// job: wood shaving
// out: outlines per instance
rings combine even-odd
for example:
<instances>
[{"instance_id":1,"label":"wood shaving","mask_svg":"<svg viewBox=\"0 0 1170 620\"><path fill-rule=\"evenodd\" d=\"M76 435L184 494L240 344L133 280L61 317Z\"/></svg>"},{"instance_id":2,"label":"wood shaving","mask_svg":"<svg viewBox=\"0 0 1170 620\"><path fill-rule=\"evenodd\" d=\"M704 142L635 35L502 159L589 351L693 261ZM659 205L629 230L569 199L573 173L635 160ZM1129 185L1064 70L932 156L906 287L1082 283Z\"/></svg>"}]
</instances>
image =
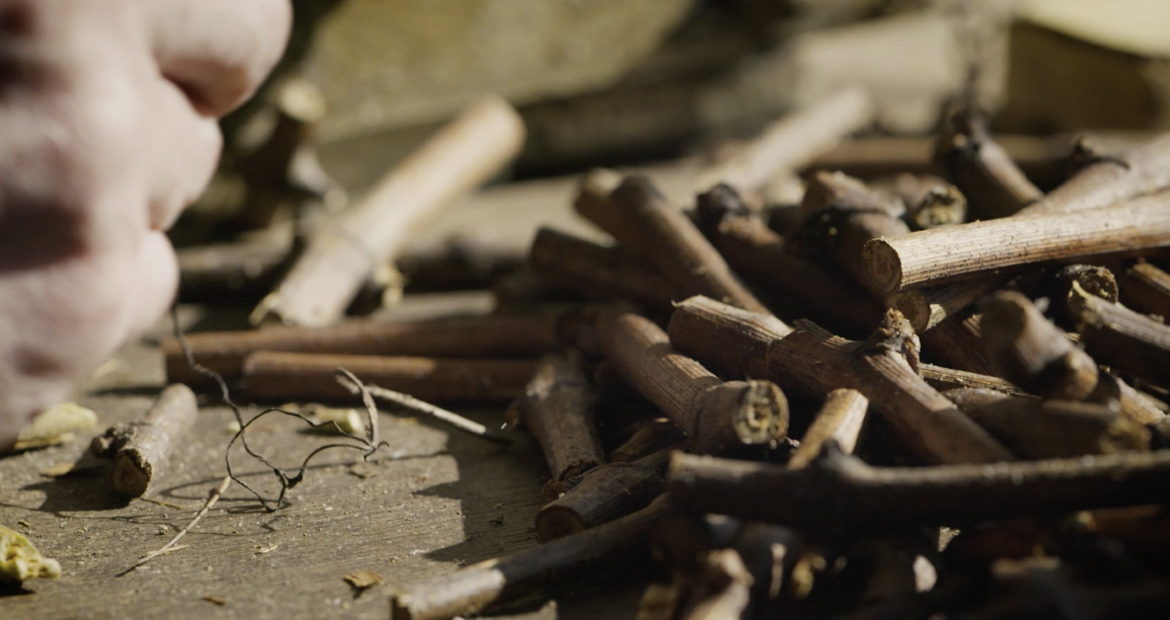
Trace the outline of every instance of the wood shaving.
<instances>
[{"instance_id":1,"label":"wood shaving","mask_svg":"<svg viewBox=\"0 0 1170 620\"><path fill-rule=\"evenodd\" d=\"M343 577L343 579L349 583L355 588L359 590L364 590L371 587L379 585L383 583L383 577L375 572L364 570L359 570Z\"/></svg>"}]
</instances>

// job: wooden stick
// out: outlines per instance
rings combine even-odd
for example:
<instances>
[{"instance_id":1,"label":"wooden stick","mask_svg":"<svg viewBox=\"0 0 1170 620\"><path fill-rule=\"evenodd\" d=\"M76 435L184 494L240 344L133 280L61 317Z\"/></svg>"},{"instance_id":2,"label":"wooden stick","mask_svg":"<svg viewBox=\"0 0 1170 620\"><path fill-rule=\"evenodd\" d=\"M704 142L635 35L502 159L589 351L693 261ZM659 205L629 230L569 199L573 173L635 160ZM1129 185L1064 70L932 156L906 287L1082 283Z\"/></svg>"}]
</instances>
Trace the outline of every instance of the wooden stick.
<instances>
[{"instance_id":1,"label":"wooden stick","mask_svg":"<svg viewBox=\"0 0 1170 620\"><path fill-rule=\"evenodd\" d=\"M1124 270L1119 287L1120 301L1128 307L1145 314L1162 317L1164 321L1170 318L1170 274L1150 263L1140 259L1135 263Z\"/></svg>"},{"instance_id":2,"label":"wooden stick","mask_svg":"<svg viewBox=\"0 0 1170 620\"><path fill-rule=\"evenodd\" d=\"M1170 132L1145 144L1132 148L1116 157L1103 157L1083 169L1047 196L1019 210L1015 217L1071 213L1100 208L1125 200L1161 191L1170 186ZM895 303L896 307L911 316L917 329L924 330L978 298L1002 286L1009 276L1000 276L997 278L983 278L947 291L945 295L929 295L925 305L920 305L918 310L910 311L903 305L911 300ZM885 285L892 285L901 276L890 271L893 265L875 265L870 277L886 276ZM981 240L970 238L966 248L979 247L982 252ZM979 266L968 264L968 268L979 270L995 268L989 265ZM930 316L930 325L921 324L918 316ZM1052 247L1069 242L1055 239L1051 243ZM905 284L894 288L901 290L911 285ZM1126 242L1119 249L1131 249ZM882 289L882 283L875 281L875 285ZM1110 226L1103 229L1107 237ZM1048 242L1041 240L1039 245L1044 246ZM999 249L1004 249L1004 243L999 243Z\"/></svg>"},{"instance_id":3,"label":"wooden stick","mask_svg":"<svg viewBox=\"0 0 1170 620\"><path fill-rule=\"evenodd\" d=\"M335 401L348 398L350 394L333 379L337 367L347 368L364 382L375 383L396 391L404 392L426 401L457 403L509 402L522 393L535 368L533 360L498 359L454 359L406 357L342 355L307 353L259 352L249 356L244 363L244 374L249 395L255 399L272 401L313 400Z\"/></svg>"},{"instance_id":4,"label":"wooden stick","mask_svg":"<svg viewBox=\"0 0 1170 620\"><path fill-rule=\"evenodd\" d=\"M186 335L185 339L196 363L219 373L227 379L241 377L246 356L260 351L468 358L490 357L501 358L534 358L561 347L556 330L558 317L552 313L523 316L464 317L427 321L405 322L383 322L361 321L323 328L271 327L253 331L209 332ZM170 381L201 385L207 382L206 377L192 369L178 341L173 338L164 338L161 343L166 359L167 376Z\"/></svg>"},{"instance_id":5,"label":"wooden stick","mask_svg":"<svg viewBox=\"0 0 1170 620\"><path fill-rule=\"evenodd\" d=\"M934 158L947 172L948 176L958 187L966 197L975 219L991 219L1013 215L1028 205L1041 199L1043 194L1014 163L1008 153L989 133L984 119L968 110L959 110L948 119L937 139Z\"/></svg>"},{"instance_id":6,"label":"wooden stick","mask_svg":"<svg viewBox=\"0 0 1170 620\"><path fill-rule=\"evenodd\" d=\"M979 280L965 280L927 287L906 289L885 297L887 306L897 309L902 313L921 336L955 316L963 314L974 302L992 292L1006 286L1015 274L1003 274L989 276ZM955 322L961 322L966 319L959 319Z\"/></svg>"},{"instance_id":7,"label":"wooden stick","mask_svg":"<svg viewBox=\"0 0 1170 620\"><path fill-rule=\"evenodd\" d=\"M1064 332L1047 320L1028 299L1015 292L1001 292L986 303L984 315L984 340L993 363L1000 375L1029 392L1045 398L1076 400L1090 400L1096 402L1118 401L1122 415L1139 424L1146 424L1160 420L1164 415L1124 382L1101 371L1094 360L1070 341Z\"/></svg>"},{"instance_id":8,"label":"wooden stick","mask_svg":"<svg viewBox=\"0 0 1170 620\"><path fill-rule=\"evenodd\" d=\"M1170 245L1170 192L1108 207L1073 213L1008 218L941 228L870 241L865 250L869 278L874 288L882 294L890 295L911 287L924 286L972 276L977 273L1032 263L1083 258L1115 253L1131 253Z\"/></svg>"},{"instance_id":9,"label":"wooden stick","mask_svg":"<svg viewBox=\"0 0 1170 620\"><path fill-rule=\"evenodd\" d=\"M744 311L698 296L678 304L668 329L672 343L683 352L694 356L726 376L764 377L822 397L839 388L852 388L868 398L874 410L889 422L912 453L931 463L985 463L1014 459L1012 454L921 378L906 357L915 358L912 331L892 315L868 342L855 342L839 338L806 321L798 321L794 331L773 317Z\"/></svg>"},{"instance_id":10,"label":"wooden stick","mask_svg":"<svg viewBox=\"0 0 1170 620\"><path fill-rule=\"evenodd\" d=\"M1072 400L1083 400L1093 393L1098 381L1098 369L1094 361L1067 338L1064 332L1049 322L1029 300L1019 293L1006 291L997 294L985 304L982 324L984 341L993 364L998 374L1027 391L1045 398Z\"/></svg>"},{"instance_id":11,"label":"wooden stick","mask_svg":"<svg viewBox=\"0 0 1170 620\"><path fill-rule=\"evenodd\" d=\"M993 376L953 369L926 363L920 363L918 369L922 377L932 386L945 394L948 391L958 389L985 389L1013 396L1026 396L1026 392L1009 382L1001 378Z\"/></svg>"},{"instance_id":12,"label":"wooden stick","mask_svg":"<svg viewBox=\"0 0 1170 620\"><path fill-rule=\"evenodd\" d=\"M821 409L801 440L800 445L790 458L788 464L789 469L799 469L808 465L820 452L825 442L831 440L836 442L840 449L846 453L852 453L864 422L869 403L868 399L857 391L848 389L839 389L829 393Z\"/></svg>"},{"instance_id":13,"label":"wooden stick","mask_svg":"<svg viewBox=\"0 0 1170 620\"><path fill-rule=\"evenodd\" d=\"M815 216L828 207L836 206L849 211L874 212L885 213L894 217L903 217L906 213L907 205L896 193L872 188L862 181L839 172L819 171L812 174L807 181L807 187L800 205L801 212L804 218Z\"/></svg>"},{"instance_id":14,"label":"wooden stick","mask_svg":"<svg viewBox=\"0 0 1170 620\"><path fill-rule=\"evenodd\" d=\"M606 247L565 233L542 227L536 234L529 256L530 264L540 276L553 282L582 292L591 297L612 300L629 300L655 310L669 308L672 301L683 298L677 287L667 280L661 271L647 264L643 259L618 247Z\"/></svg>"},{"instance_id":15,"label":"wooden stick","mask_svg":"<svg viewBox=\"0 0 1170 620\"><path fill-rule=\"evenodd\" d=\"M675 453L670 464L667 483L670 499L687 508L808 528L814 531L867 530L914 525L963 525L994 519L1055 515L1077 510L1147 504L1162 501L1170 474L1170 451L1132 452L1098 456L1006 463L991 467L979 465L947 465L930 467L892 468L871 467L857 458L830 449L807 469L791 470L775 465Z\"/></svg>"},{"instance_id":16,"label":"wooden stick","mask_svg":"<svg viewBox=\"0 0 1170 620\"><path fill-rule=\"evenodd\" d=\"M946 365L970 372L982 374L991 374L992 368L983 345L981 335L981 315L971 308L967 308L931 329L919 335L925 354L934 360Z\"/></svg>"},{"instance_id":17,"label":"wooden stick","mask_svg":"<svg viewBox=\"0 0 1170 620\"><path fill-rule=\"evenodd\" d=\"M598 348L612 360L626 380L688 434L695 450L706 454L741 450L746 445L768 445L784 438L788 425L788 404L783 392L770 381L722 381L697 362L680 354L672 347L666 333L644 317L607 308L594 308L590 317L591 331L585 338L596 342Z\"/></svg>"},{"instance_id":18,"label":"wooden stick","mask_svg":"<svg viewBox=\"0 0 1170 620\"><path fill-rule=\"evenodd\" d=\"M580 356L575 350L562 353L546 355L538 360L535 374L520 397L511 405L510 416L515 415L537 439L543 450L554 484L563 483L567 478L580 475L606 461L594 422L592 409L596 397L582 368Z\"/></svg>"},{"instance_id":19,"label":"wooden stick","mask_svg":"<svg viewBox=\"0 0 1170 620\"><path fill-rule=\"evenodd\" d=\"M835 264L843 269L857 282L866 288L870 285L863 259L863 249L868 241L884 237L895 237L908 234L911 230L901 218L905 211L905 205L890 195L872 190L859 181L839 173L817 172L809 182L802 208L806 215L804 225L790 237L792 251L802 257L824 264Z\"/></svg>"},{"instance_id":20,"label":"wooden stick","mask_svg":"<svg viewBox=\"0 0 1170 620\"><path fill-rule=\"evenodd\" d=\"M1076 319L1082 344L1087 352L1116 371L1136 377L1152 385L1170 389L1170 327L1119 305L1087 292L1078 283L1073 283L1071 296L1068 300L1068 312Z\"/></svg>"},{"instance_id":21,"label":"wooden stick","mask_svg":"<svg viewBox=\"0 0 1170 620\"><path fill-rule=\"evenodd\" d=\"M1088 454L1107 454L1130 450L1148 450L1150 446L1150 433L1147 428L1120 416L1115 408L1102 404L1055 400L1042 401L1032 397L1013 397L995 392L967 389L943 393L977 422L1018 454L1029 459L1067 458Z\"/></svg>"},{"instance_id":22,"label":"wooden stick","mask_svg":"<svg viewBox=\"0 0 1170 620\"><path fill-rule=\"evenodd\" d=\"M1083 168L1070 179L1040 200L1021 211L1019 215L1031 215L1041 213L1069 213L1098 208L1170 188L1170 133L1164 133L1143 144L1130 149L1116 156L1098 158L1096 162Z\"/></svg>"},{"instance_id":23,"label":"wooden stick","mask_svg":"<svg viewBox=\"0 0 1170 620\"><path fill-rule=\"evenodd\" d=\"M853 329L870 331L880 319L883 310L866 291L846 279L787 251L784 238L771 230L757 213L746 207L734 189L726 185L718 185L698 197L698 218L703 231L732 267L760 290L795 298L805 305L813 315L839 322Z\"/></svg>"},{"instance_id":24,"label":"wooden stick","mask_svg":"<svg viewBox=\"0 0 1170 620\"><path fill-rule=\"evenodd\" d=\"M513 599L543 585L581 574L585 570L638 556L643 548L647 534L658 519L670 511L669 505L663 497L642 510L609 523L558 539L547 544L469 566L448 574L416 585L394 595L391 600L391 617L395 620L439 620L474 614L494 604Z\"/></svg>"},{"instance_id":25,"label":"wooden stick","mask_svg":"<svg viewBox=\"0 0 1170 620\"><path fill-rule=\"evenodd\" d=\"M140 497L148 491L150 484L161 476L170 459L173 446L194 423L199 408L194 393L184 384L172 384L162 391L153 404L143 420L110 427L103 436L95 437L90 447L91 453L99 457L114 460L113 487L119 492L131 497Z\"/></svg>"},{"instance_id":26,"label":"wooden stick","mask_svg":"<svg viewBox=\"0 0 1170 620\"><path fill-rule=\"evenodd\" d=\"M1108 268L1098 265L1073 264L1057 268L1048 268L1022 276L1015 281L1014 286L1031 299L1046 299L1050 302L1048 311L1053 321L1064 330L1075 331L1078 319L1071 312L1071 306L1077 294L1076 289L1090 293L1094 296L1115 303L1119 298L1119 288L1115 276Z\"/></svg>"},{"instance_id":27,"label":"wooden stick","mask_svg":"<svg viewBox=\"0 0 1170 620\"><path fill-rule=\"evenodd\" d=\"M720 183L725 183L743 191L759 190L775 175L799 169L829 150L851 134L871 124L875 116L875 109L870 95L862 88L852 88L835 94L766 127L760 136L740 152L721 164L704 171L697 181L697 191L703 192Z\"/></svg>"},{"instance_id":28,"label":"wooden stick","mask_svg":"<svg viewBox=\"0 0 1170 620\"><path fill-rule=\"evenodd\" d=\"M610 463L630 463L658 451L678 444L685 439L685 433L673 422L666 418L658 418L646 421L623 443L612 451L608 458Z\"/></svg>"},{"instance_id":29,"label":"wooden stick","mask_svg":"<svg viewBox=\"0 0 1170 620\"><path fill-rule=\"evenodd\" d=\"M664 491L666 468L672 448L666 448L630 463L613 463L601 466L586 473L578 484L562 496L542 507L538 512L535 521L539 541L548 542L605 523L643 508Z\"/></svg>"},{"instance_id":30,"label":"wooden stick","mask_svg":"<svg viewBox=\"0 0 1170 620\"><path fill-rule=\"evenodd\" d=\"M732 548L707 552L700 561L701 566L697 583L692 590L691 600L680 616L684 620L739 620L745 617L752 600L752 588L755 582L737 551Z\"/></svg>"},{"instance_id":31,"label":"wooden stick","mask_svg":"<svg viewBox=\"0 0 1170 620\"><path fill-rule=\"evenodd\" d=\"M256 316L274 315L285 323L308 326L330 325L340 318L362 284L378 266L393 260L417 231L443 208L495 175L519 153L524 141L524 127L519 115L502 99L490 97L470 107L381 180L360 204L354 206L331 225L317 232L304 253L278 287L257 308Z\"/></svg>"},{"instance_id":32,"label":"wooden stick","mask_svg":"<svg viewBox=\"0 0 1170 620\"><path fill-rule=\"evenodd\" d=\"M667 203L648 178L640 175L626 176L619 186L606 196L602 195L607 185L587 179L574 205L579 213L611 234L624 247L642 254L682 291L688 295L703 294L726 300L735 305L759 311L766 311L765 307L738 281L720 254L680 210Z\"/></svg>"}]
</instances>

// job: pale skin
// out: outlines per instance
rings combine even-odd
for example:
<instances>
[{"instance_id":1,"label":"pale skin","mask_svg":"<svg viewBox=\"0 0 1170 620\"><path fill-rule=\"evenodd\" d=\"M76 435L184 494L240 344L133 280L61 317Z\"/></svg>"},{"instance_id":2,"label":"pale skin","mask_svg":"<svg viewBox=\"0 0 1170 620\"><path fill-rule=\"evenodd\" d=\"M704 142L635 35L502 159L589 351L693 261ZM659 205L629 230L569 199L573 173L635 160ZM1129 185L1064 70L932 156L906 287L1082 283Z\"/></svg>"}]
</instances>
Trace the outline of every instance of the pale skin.
<instances>
[{"instance_id":1,"label":"pale skin","mask_svg":"<svg viewBox=\"0 0 1170 620\"><path fill-rule=\"evenodd\" d=\"M41 408L66 400L81 379L165 314L177 287L177 268L173 249L163 233L211 179L222 145L216 120L250 96L277 61L287 40L291 19L289 0L0 0L0 452L12 444L20 427Z\"/></svg>"}]
</instances>

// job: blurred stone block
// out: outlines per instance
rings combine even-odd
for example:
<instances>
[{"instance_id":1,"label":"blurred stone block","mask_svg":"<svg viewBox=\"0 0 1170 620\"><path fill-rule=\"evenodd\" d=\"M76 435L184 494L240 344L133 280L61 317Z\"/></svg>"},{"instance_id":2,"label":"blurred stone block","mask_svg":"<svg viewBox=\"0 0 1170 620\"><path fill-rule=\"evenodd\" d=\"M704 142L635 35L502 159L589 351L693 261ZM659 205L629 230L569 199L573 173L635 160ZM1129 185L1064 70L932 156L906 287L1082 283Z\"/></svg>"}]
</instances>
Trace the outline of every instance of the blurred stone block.
<instances>
[{"instance_id":1,"label":"blurred stone block","mask_svg":"<svg viewBox=\"0 0 1170 620\"><path fill-rule=\"evenodd\" d=\"M1170 21L1170 3L1163 0L1033 0L1022 5L1018 21L1012 26L1007 101L996 127L1009 131L1034 132L1055 132L1088 129L1158 129L1170 127Z\"/></svg>"},{"instance_id":2,"label":"blurred stone block","mask_svg":"<svg viewBox=\"0 0 1170 620\"><path fill-rule=\"evenodd\" d=\"M306 75L325 91L331 116L321 127L321 139L328 141L390 128L421 125L442 120L463 105L489 91L501 94L516 104L596 90L614 83L628 68L652 51L690 11L692 0L349 0L325 20L307 62Z\"/></svg>"}]
</instances>

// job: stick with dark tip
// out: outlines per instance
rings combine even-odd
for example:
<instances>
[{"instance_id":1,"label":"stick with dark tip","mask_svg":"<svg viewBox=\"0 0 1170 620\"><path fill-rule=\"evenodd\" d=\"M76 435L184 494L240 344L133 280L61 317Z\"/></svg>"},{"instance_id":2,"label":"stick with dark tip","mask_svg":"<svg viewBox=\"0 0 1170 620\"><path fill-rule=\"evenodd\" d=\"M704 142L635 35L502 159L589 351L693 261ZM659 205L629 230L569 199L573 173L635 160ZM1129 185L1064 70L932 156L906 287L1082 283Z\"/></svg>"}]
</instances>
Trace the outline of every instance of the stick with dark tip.
<instances>
[{"instance_id":1,"label":"stick with dark tip","mask_svg":"<svg viewBox=\"0 0 1170 620\"><path fill-rule=\"evenodd\" d=\"M1170 327L1120 305L1087 292L1077 284L1073 284L1073 289L1068 299L1068 312L1076 321L1082 344L1088 353L1118 371L1163 388L1170 388Z\"/></svg>"},{"instance_id":2,"label":"stick with dark tip","mask_svg":"<svg viewBox=\"0 0 1170 620\"><path fill-rule=\"evenodd\" d=\"M1043 192L1034 185L1017 166L1003 147L999 145L989 133L984 119L968 110L959 110L946 121L936 141L934 159L945 169L950 180L956 184L966 198L974 219L990 219L1012 215L1043 197Z\"/></svg>"},{"instance_id":3,"label":"stick with dark tip","mask_svg":"<svg viewBox=\"0 0 1170 620\"><path fill-rule=\"evenodd\" d=\"M855 329L869 331L880 321L882 309L865 290L841 276L787 251L784 238L771 230L758 213L748 208L734 189L721 183L698 197L698 219L705 234L733 268L761 291L794 298L818 316L824 316Z\"/></svg>"},{"instance_id":4,"label":"stick with dark tip","mask_svg":"<svg viewBox=\"0 0 1170 620\"><path fill-rule=\"evenodd\" d=\"M669 309L671 302L681 297L681 293L661 273L636 255L618 247L608 247L548 228L541 228L537 233L530 251L530 263L537 274L551 282L578 290L593 298L633 301L653 310Z\"/></svg>"},{"instance_id":5,"label":"stick with dark tip","mask_svg":"<svg viewBox=\"0 0 1170 620\"><path fill-rule=\"evenodd\" d=\"M861 285L868 288L870 284L863 261L863 249L870 240L909 234L910 229L901 218L905 212L905 205L892 195L871 189L860 181L839 173L818 172L810 179L801 208L806 217L803 226L790 237L790 251L805 258L823 264L839 266Z\"/></svg>"},{"instance_id":6,"label":"stick with dark tip","mask_svg":"<svg viewBox=\"0 0 1170 620\"><path fill-rule=\"evenodd\" d=\"M666 448L629 463L612 463L598 467L584 474L578 484L559 498L545 505L538 511L535 521L538 540L545 543L613 520L642 508L664 491L666 468L672 448Z\"/></svg>"},{"instance_id":7,"label":"stick with dark tip","mask_svg":"<svg viewBox=\"0 0 1170 620\"><path fill-rule=\"evenodd\" d=\"M701 294L724 300L736 306L763 312L768 311L737 279L724 259L682 211L669 204L646 176L629 175L609 194L604 193L610 185L609 177L598 178L595 174L586 180L574 205L579 213L608 232L625 248L643 255L686 295Z\"/></svg>"}]
</instances>

